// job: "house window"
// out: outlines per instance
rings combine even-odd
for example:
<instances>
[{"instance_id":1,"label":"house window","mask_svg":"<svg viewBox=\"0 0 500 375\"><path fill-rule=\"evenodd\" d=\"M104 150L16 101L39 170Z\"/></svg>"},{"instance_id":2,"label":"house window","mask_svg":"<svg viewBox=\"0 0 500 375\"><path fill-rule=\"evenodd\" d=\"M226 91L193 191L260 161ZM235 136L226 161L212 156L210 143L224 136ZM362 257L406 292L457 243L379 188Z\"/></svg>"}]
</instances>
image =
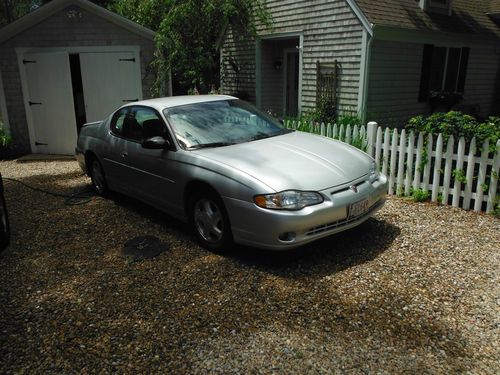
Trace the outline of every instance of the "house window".
<instances>
[{"instance_id":1,"label":"house window","mask_svg":"<svg viewBox=\"0 0 500 375\"><path fill-rule=\"evenodd\" d=\"M427 100L431 91L459 93L463 93L464 90L468 59L470 48L459 48L439 47L431 45L425 45L423 54L419 101L423 101Z\"/></svg>"}]
</instances>

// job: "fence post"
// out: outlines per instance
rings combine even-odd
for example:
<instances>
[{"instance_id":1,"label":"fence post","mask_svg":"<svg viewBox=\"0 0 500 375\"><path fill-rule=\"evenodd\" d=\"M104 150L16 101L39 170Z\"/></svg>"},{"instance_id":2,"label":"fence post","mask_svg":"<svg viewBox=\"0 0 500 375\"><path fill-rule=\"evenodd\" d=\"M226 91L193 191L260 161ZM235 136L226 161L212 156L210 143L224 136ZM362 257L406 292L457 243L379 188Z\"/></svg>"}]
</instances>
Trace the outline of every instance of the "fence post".
<instances>
[{"instance_id":1,"label":"fence post","mask_svg":"<svg viewBox=\"0 0 500 375\"><path fill-rule=\"evenodd\" d=\"M498 140L496 144L496 150L494 154L493 164L491 172L491 177L488 195L487 204L487 208L486 212L489 213L493 211L495 207L495 203L497 187L499 177L500 161L500 140Z\"/></svg>"},{"instance_id":2,"label":"fence post","mask_svg":"<svg viewBox=\"0 0 500 375\"><path fill-rule=\"evenodd\" d=\"M377 128L378 126L377 122L372 121L367 123L367 152L370 156L374 157L374 147L376 139Z\"/></svg>"}]
</instances>

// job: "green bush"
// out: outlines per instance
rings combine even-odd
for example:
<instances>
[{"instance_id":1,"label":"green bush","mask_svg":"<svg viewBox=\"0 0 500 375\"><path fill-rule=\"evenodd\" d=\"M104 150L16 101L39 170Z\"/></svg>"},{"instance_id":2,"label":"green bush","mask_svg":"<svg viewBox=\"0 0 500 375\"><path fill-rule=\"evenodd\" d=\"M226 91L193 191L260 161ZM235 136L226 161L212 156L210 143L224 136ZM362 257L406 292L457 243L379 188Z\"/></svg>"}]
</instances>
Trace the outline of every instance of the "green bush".
<instances>
[{"instance_id":1,"label":"green bush","mask_svg":"<svg viewBox=\"0 0 500 375\"><path fill-rule=\"evenodd\" d=\"M419 132L438 134L442 132L445 142L452 134L456 140L463 136L466 141L470 141L474 136L479 147L487 138L490 143L490 150L494 152L496 143L500 136L500 117L489 117L485 122L480 122L472 116L456 111L451 111L446 113L435 113L426 117L421 115L411 118L406 126L407 130Z\"/></svg>"},{"instance_id":2,"label":"green bush","mask_svg":"<svg viewBox=\"0 0 500 375\"><path fill-rule=\"evenodd\" d=\"M3 122L0 119L0 160L4 159L10 155L10 149L12 141L12 139L10 135L5 130Z\"/></svg>"},{"instance_id":3,"label":"green bush","mask_svg":"<svg viewBox=\"0 0 500 375\"><path fill-rule=\"evenodd\" d=\"M362 122L361 118L359 117L357 113L353 112L351 113L345 113L339 116L337 120L337 124L346 126L349 125L353 126L356 125L360 126Z\"/></svg>"},{"instance_id":4,"label":"green bush","mask_svg":"<svg viewBox=\"0 0 500 375\"><path fill-rule=\"evenodd\" d=\"M11 144L12 140L11 136L7 134L6 130L5 130L3 122L0 119L0 148L6 148Z\"/></svg>"},{"instance_id":5,"label":"green bush","mask_svg":"<svg viewBox=\"0 0 500 375\"><path fill-rule=\"evenodd\" d=\"M411 192L412 199L416 202L425 202L430 200L431 196L430 192L426 190L420 189L412 189Z\"/></svg>"},{"instance_id":6,"label":"green bush","mask_svg":"<svg viewBox=\"0 0 500 375\"><path fill-rule=\"evenodd\" d=\"M326 97L319 99L316 108L312 110L305 112L300 115L298 120L302 122L309 123L335 123L336 119L336 113L335 104L332 99Z\"/></svg>"}]
</instances>

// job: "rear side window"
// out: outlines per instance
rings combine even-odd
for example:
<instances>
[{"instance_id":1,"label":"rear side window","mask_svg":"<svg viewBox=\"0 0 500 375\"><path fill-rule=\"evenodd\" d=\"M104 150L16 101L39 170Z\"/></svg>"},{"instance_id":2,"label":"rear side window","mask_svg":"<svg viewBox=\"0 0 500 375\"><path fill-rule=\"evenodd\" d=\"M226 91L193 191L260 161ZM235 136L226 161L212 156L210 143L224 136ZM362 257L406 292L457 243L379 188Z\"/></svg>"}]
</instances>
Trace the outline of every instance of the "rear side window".
<instances>
[{"instance_id":1,"label":"rear side window","mask_svg":"<svg viewBox=\"0 0 500 375\"><path fill-rule=\"evenodd\" d=\"M133 141L142 142L147 139L157 136L167 137L167 132L163 122L159 117L156 111L147 107L133 106L124 108L117 112L113 117L111 123L111 130L113 133L122 137Z\"/></svg>"},{"instance_id":2,"label":"rear side window","mask_svg":"<svg viewBox=\"0 0 500 375\"><path fill-rule=\"evenodd\" d=\"M128 111L128 108L124 108L116 113L113 117L111 123L111 130L113 133L121 136L123 132L123 123Z\"/></svg>"}]
</instances>

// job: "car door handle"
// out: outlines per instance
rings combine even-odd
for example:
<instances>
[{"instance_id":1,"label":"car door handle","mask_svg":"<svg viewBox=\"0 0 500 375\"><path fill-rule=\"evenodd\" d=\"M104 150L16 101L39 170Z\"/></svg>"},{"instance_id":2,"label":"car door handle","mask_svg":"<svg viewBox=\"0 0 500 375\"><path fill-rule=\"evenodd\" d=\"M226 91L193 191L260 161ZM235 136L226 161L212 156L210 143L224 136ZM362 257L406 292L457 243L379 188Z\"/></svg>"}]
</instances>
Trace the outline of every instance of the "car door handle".
<instances>
[{"instance_id":1,"label":"car door handle","mask_svg":"<svg viewBox=\"0 0 500 375\"><path fill-rule=\"evenodd\" d=\"M120 154L122 158L124 158L128 157L128 153L126 152L121 152L121 154Z\"/></svg>"}]
</instances>

